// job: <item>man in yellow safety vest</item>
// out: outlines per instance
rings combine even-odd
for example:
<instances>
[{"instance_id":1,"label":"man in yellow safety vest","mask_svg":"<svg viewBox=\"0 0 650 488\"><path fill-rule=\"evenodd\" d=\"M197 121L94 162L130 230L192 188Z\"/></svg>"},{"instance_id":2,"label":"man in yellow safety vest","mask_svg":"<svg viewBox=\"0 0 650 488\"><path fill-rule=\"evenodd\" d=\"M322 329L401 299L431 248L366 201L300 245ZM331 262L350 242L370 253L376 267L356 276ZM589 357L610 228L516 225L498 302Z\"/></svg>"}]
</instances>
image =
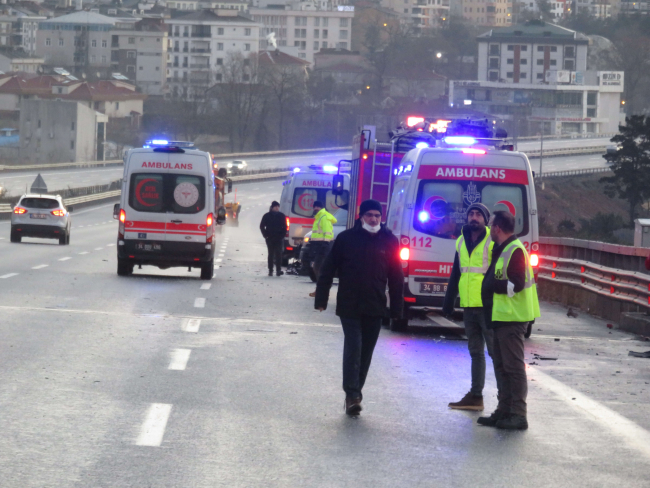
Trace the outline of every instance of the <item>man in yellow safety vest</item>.
<instances>
[{"instance_id":1,"label":"man in yellow safety vest","mask_svg":"<svg viewBox=\"0 0 650 488\"><path fill-rule=\"evenodd\" d=\"M311 251L314 257L313 268L317 282L320 275L320 271L323 263L329 251L331 242L333 241L334 235L333 225L337 223L337 219L332 214L327 211L322 202L315 200L313 206L314 214L314 221L310 241ZM308 296L315 297L315 291Z\"/></svg>"},{"instance_id":2,"label":"man in yellow safety vest","mask_svg":"<svg viewBox=\"0 0 650 488\"><path fill-rule=\"evenodd\" d=\"M488 208L481 203L474 203L467 208L467 224L463 227L462 232L456 243L456 253L443 307L443 315L450 315L453 311L457 296L460 295L460 306L464 309L463 318L471 361L471 389L460 401L449 403L449 407L454 409L480 411L484 409L483 394L486 370L485 349L487 345L488 354L493 358L493 335L486 325L481 296L481 287L484 275L488 269L494 244L490 236L490 230L487 226L490 216Z\"/></svg>"},{"instance_id":3,"label":"man in yellow safety vest","mask_svg":"<svg viewBox=\"0 0 650 488\"><path fill-rule=\"evenodd\" d=\"M495 373L500 375L498 396L499 402L496 410L490 417L479 417L478 424L511 430L523 430L528 428L526 399L527 395L527 382L524 353L524 337L528 324L540 315L540 311L534 275L528 254L524 246L514 234L515 226L514 216L506 211L496 211L489 231L495 244L492 255L492 261L483 281L481 294L484 305L488 327L494 331L494 353L493 358Z\"/></svg>"}]
</instances>

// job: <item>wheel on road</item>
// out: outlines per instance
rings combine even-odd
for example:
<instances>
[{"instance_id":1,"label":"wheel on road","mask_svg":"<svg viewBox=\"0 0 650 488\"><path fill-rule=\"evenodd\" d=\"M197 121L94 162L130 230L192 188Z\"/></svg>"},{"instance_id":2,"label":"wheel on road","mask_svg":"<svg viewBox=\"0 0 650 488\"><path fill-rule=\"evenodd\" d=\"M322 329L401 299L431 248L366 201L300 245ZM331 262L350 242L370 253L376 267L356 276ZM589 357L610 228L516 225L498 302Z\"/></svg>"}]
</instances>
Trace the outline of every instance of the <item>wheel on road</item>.
<instances>
[{"instance_id":1,"label":"wheel on road","mask_svg":"<svg viewBox=\"0 0 650 488\"><path fill-rule=\"evenodd\" d=\"M530 338L530 337L532 333L532 327L534 323L534 321L528 323L527 329L524 336L526 338Z\"/></svg>"},{"instance_id":2,"label":"wheel on road","mask_svg":"<svg viewBox=\"0 0 650 488\"><path fill-rule=\"evenodd\" d=\"M21 242L21 238L20 234L13 229L11 229L10 236L10 241L13 243L19 243Z\"/></svg>"},{"instance_id":3,"label":"wheel on road","mask_svg":"<svg viewBox=\"0 0 650 488\"><path fill-rule=\"evenodd\" d=\"M201 265L201 270L200 279L205 280L211 280L214 272L214 260L210 260L209 262L206 262Z\"/></svg>"},{"instance_id":4,"label":"wheel on road","mask_svg":"<svg viewBox=\"0 0 650 488\"><path fill-rule=\"evenodd\" d=\"M133 270L133 264L130 263L127 259L118 257L117 272L118 276L128 276L132 274Z\"/></svg>"},{"instance_id":5,"label":"wheel on road","mask_svg":"<svg viewBox=\"0 0 650 488\"><path fill-rule=\"evenodd\" d=\"M68 239L67 232L65 233L59 237L59 245L66 245Z\"/></svg>"}]
</instances>

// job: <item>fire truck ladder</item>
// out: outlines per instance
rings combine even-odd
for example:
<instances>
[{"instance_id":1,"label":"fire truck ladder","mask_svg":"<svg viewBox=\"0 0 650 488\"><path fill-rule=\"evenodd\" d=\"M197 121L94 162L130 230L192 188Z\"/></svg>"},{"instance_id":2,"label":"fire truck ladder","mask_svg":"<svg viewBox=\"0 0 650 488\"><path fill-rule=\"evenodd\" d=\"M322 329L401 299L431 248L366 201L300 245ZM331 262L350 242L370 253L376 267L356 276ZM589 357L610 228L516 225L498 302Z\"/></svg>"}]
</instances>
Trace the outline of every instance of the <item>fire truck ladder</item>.
<instances>
[{"instance_id":1,"label":"fire truck ladder","mask_svg":"<svg viewBox=\"0 0 650 488\"><path fill-rule=\"evenodd\" d=\"M393 172L392 172L394 152L394 141L390 142L391 152L390 163L376 163L376 156L379 144L376 138L374 142L373 160L370 187L370 198L374 199L375 191L375 187L379 186L383 186L387 187L386 196L386 201L378 200L382 205L388 206L388 199L390 198L389 189L391 188ZM377 181L376 177L376 168L380 166L388 168L388 182Z\"/></svg>"}]
</instances>

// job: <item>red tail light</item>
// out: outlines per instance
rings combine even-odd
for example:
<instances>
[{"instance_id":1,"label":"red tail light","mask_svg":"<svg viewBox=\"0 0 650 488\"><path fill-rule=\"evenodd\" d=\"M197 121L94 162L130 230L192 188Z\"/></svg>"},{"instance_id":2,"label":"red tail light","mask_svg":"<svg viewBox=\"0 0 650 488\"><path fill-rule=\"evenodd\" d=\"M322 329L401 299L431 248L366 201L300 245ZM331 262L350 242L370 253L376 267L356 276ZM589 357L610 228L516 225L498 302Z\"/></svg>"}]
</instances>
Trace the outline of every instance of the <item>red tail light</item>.
<instances>
[{"instance_id":1,"label":"red tail light","mask_svg":"<svg viewBox=\"0 0 650 488\"><path fill-rule=\"evenodd\" d=\"M539 265L539 256L536 254L531 254L530 257L530 265L533 267L538 267Z\"/></svg>"},{"instance_id":2,"label":"red tail light","mask_svg":"<svg viewBox=\"0 0 650 488\"><path fill-rule=\"evenodd\" d=\"M286 217L286 220L287 232L290 228L290 218L288 217Z\"/></svg>"},{"instance_id":3,"label":"red tail light","mask_svg":"<svg viewBox=\"0 0 650 488\"><path fill-rule=\"evenodd\" d=\"M209 213L206 219L206 243L211 243L214 235L214 217L212 213Z\"/></svg>"},{"instance_id":4,"label":"red tail light","mask_svg":"<svg viewBox=\"0 0 650 488\"><path fill-rule=\"evenodd\" d=\"M61 217L65 216L65 211L63 210L54 210L50 213L55 216Z\"/></svg>"},{"instance_id":5,"label":"red tail light","mask_svg":"<svg viewBox=\"0 0 650 488\"><path fill-rule=\"evenodd\" d=\"M402 235L400 241L400 247L399 256L402 262L402 268L404 277L409 277L409 268L408 262L410 258L410 237Z\"/></svg>"},{"instance_id":6,"label":"red tail light","mask_svg":"<svg viewBox=\"0 0 650 488\"><path fill-rule=\"evenodd\" d=\"M118 239L124 239L125 229L126 214L124 209L120 209L119 220L118 235Z\"/></svg>"},{"instance_id":7,"label":"red tail light","mask_svg":"<svg viewBox=\"0 0 650 488\"><path fill-rule=\"evenodd\" d=\"M400 251L400 257L402 261L408 261L410 257L410 249L407 247L403 247Z\"/></svg>"},{"instance_id":8,"label":"red tail light","mask_svg":"<svg viewBox=\"0 0 650 488\"><path fill-rule=\"evenodd\" d=\"M27 212L28 211L24 208L20 207L15 207L13 211L13 213L18 214L23 214Z\"/></svg>"}]
</instances>

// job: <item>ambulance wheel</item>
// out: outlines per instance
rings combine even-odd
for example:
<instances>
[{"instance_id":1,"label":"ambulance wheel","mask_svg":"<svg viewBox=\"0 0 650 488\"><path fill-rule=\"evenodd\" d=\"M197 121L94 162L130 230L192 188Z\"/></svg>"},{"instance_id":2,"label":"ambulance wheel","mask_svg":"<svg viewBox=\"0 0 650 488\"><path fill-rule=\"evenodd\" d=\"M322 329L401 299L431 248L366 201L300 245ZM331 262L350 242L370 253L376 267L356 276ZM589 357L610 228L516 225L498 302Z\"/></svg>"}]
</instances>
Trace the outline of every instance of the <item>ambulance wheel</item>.
<instances>
[{"instance_id":1,"label":"ambulance wheel","mask_svg":"<svg viewBox=\"0 0 650 488\"><path fill-rule=\"evenodd\" d=\"M118 257L117 274L120 276L128 276L132 274L133 270L133 264L130 263L127 259Z\"/></svg>"},{"instance_id":2,"label":"ambulance wheel","mask_svg":"<svg viewBox=\"0 0 650 488\"><path fill-rule=\"evenodd\" d=\"M213 276L214 270L214 260L209 260L211 261L206 262L201 265L201 270L200 279L205 280L211 280Z\"/></svg>"},{"instance_id":3,"label":"ambulance wheel","mask_svg":"<svg viewBox=\"0 0 650 488\"><path fill-rule=\"evenodd\" d=\"M526 338L530 338L530 337L532 333L532 327L534 323L534 321L528 323L527 329L524 336Z\"/></svg>"}]
</instances>

